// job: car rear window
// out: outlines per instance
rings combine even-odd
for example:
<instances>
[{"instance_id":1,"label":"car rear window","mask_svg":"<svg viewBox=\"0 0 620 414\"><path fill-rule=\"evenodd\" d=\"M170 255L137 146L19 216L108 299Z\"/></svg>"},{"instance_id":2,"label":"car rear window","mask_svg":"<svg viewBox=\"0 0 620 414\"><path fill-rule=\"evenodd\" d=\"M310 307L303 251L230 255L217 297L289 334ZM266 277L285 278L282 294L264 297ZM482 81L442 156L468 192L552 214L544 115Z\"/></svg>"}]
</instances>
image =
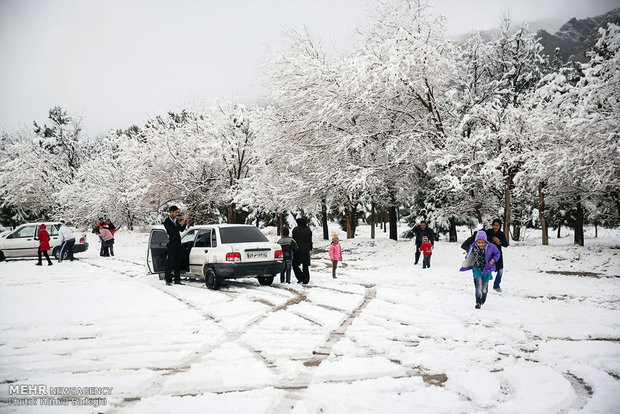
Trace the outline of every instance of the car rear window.
<instances>
[{"instance_id":1,"label":"car rear window","mask_svg":"<svg viewBox=\"0 0 620 414\"><path fill-rule=\"evenodd\" d=\"M251 226L241 226L237 227L230 227L220 228L220 237L223 244L241 243L256 242L268 242L268 240L262 233L258 228Z\"/></svg>"}]
</instances>

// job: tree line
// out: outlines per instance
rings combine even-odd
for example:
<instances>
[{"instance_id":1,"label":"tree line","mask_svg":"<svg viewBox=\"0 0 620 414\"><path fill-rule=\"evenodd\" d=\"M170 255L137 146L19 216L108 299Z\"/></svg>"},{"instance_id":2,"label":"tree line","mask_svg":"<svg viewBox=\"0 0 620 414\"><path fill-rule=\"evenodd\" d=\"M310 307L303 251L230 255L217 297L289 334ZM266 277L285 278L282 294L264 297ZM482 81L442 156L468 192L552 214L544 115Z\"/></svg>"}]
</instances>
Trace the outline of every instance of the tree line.
<instances>
[{"instance_id":1,"label":"tree line","mask_svg":"<svg viewBox=\"0 0 620 414\"><path fill-rule=\"evenodd\" d=\"M518 241L523 225L542 228L542 244L548 244L548 227L573 226L576 244L584 245L583 225L617 226L620 221L620 52L620 30L613 23L602 29L587 64L563 63L558 49L553 57L542 55L542 47L526 26L512 27L508 18L502 20L500 30L489 38L474 33L461 45L447 38L441 20L422 2L405 0L377 6L366 25L357 28L358 37L349 51L329 55L308 31L288 31L287 46L269 59L264 80L272 92L268 103L249 107L239 103L219 101L188 106L178 112L159 115L142 125L109 132L102 140L87 139L81 132L80 121L58 106L50 110L48 123L26 131L4 131L0 140L0 198L3 223L59 217L81 226L104 214L127 227L158 222L161 213L171 201L183 205L197 221L262 222L281 226L286 213L317 216L326 239L328 218L339 220L351 238L360 217L371 224L389 222L390 237L397 240L396 226L398 219L426 219L456 242L456 225L489 222L491 218L503 217L504 231Z\"/></svg>"}]
</instances>

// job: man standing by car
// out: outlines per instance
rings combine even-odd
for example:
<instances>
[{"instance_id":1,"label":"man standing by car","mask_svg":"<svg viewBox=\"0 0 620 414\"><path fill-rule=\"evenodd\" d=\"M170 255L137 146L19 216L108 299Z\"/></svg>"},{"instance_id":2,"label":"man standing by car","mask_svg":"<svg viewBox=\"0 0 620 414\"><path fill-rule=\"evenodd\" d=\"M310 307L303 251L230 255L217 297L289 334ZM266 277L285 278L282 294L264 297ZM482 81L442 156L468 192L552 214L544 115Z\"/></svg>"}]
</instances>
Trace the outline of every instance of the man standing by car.
<instances>
[{"instance_id":1,"label":"man standing by car","mask_svg":"<svg viewBox=\"0 0 620 414\"><path fill-rule=\"evenodd\" d=\"M184 219L179 223L177 219L180 213L179 207L173 205L169 208L170 213L163 223L169 238L168 244L166 265L165 274L166 285L172 285L172 271L174 271L174 284L182 285L180 278L180 266L182 255L182 250L180 232L185 230L189 218Z\"/></svg>"},{"instance_id":2,"label":"man standing by car","mask_svg":"<svg viewBox=\"0 0 620 414\"><path fill-rule=\"evenodd\" d=\"M427 227L427 223L425 221L421 221L419 224L415 224L412 230L415 237L416 246L415 259L415 265L417 265L421 254L420 248L423 242L423 238L426 237L428 238L428 242L434 247L434 237L435 237L434 233L431 229Z\"/></svg>"},{"instance_id":3,"label":"man standing by car","mask_svg":"<svg viewBox=\"0 0 620 414\"><path fill-rule=\"evenodd\" d=\"M308 223L306 218L300 218L296 219L297 225L292 232L292 237L296 242L298 246L298 250L294 253L293 260L293 270L299 283L305 284L309 283L310 275L309 276L310 257L310 253L313 247L312 240L312 232L306 223ZM299 268L302 265L303 270Z\"/></svg>"},{"instance_id":4,"label":"man standing by car","mask_svg":"<svg viewBox=\"0 0 620 414\"><path fill-rule=\"evenodd\" d=\"M58 263L62 262L63 256L66 251L66 258L71 261L74 261L73 250L75 243L75 237L73 231L68 227L61 221L59 228L59 235L62 242L58 258Z\"/></svg>"}]
</instances>

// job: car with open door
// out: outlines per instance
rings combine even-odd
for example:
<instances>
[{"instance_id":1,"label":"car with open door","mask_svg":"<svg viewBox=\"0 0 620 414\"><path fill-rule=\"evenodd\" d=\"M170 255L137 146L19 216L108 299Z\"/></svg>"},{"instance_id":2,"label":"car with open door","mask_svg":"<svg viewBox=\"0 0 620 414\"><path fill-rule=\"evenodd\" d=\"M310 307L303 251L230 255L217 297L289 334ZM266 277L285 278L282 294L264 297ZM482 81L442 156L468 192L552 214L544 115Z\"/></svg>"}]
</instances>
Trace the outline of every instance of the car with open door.
<instances>
[{"instance_id":1,"label":"car with open door","mask_svg":"<svg viewBox=\"0 0 620 414\"><path fill-rule=\"evenodd\" d=\"M37 257L38 253L39 241L34 237L38 234L40 223L27 223L19 226L15 230L10 230L0 234L0 261L10 258L33 257ZM50 238L50 247L53 256L59 259L60 249L62 242L58 231L61 223L57 222L45 222ZM75 253L83 252L87 250L89 245L86 239L86 234L80 234L74 230L76 241L73 251ZM63 254L63 259L66 258L66 250Z\"/></svg>"},{"instance_id":2,"label":"car with open door","mask_svg":"<svg viewBox=\"0 0 620 414\"><path fill-rule=\"evenodd\" d=\"M186 276L204 280L207 287L215 290L219 289L222 280L250 277L256 277L261 285L271 285L276 275L281 272L283 265L283 253L279 245L269 241L265 235L255 226L238 224L216 224L210 225L192 226L182 234L181 241L183 252L181 263L181 273ZM166 231L162 227L151 230L147 252L147 269L150 274L159 274L161 280L165 272L168 238Z\"/></svg>"}]
</instances>

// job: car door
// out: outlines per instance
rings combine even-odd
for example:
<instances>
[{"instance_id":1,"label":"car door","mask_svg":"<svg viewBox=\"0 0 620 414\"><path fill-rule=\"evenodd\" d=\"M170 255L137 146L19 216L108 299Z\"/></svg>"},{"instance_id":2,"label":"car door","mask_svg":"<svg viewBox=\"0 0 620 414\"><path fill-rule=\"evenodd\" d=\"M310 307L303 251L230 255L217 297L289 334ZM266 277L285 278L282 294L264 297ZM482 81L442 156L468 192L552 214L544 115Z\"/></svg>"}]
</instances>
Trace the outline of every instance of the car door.
<instances>
[{"instance_id":1,"label":"car door","mask_svg":"<svg viewBox=\"0 0 620 414\"><path fill-rule=\"evenodd\" d=\"M165 230L161 229L153 229L150 234L147 252L147 268L149 274L154 274L165 273L168 242L168 236Z\"/></svg>"},{"instance_id":2,"label":"car door","mask_svg":"<svg viewBox=\"0 0 620 414\"><path fill-rule=\"evenodd\" d=\"M48 224L47 226L47 230L50 236L50 242L49 240L50 247L52 250L56 247L61 245L58 227L56 224Z\"/></svg>"},{"instance_id":3,"label":"car door","mask_svg":"<svg viewBox=\"0 0 620 414\"><path fill-rule=\"evenodd\" d=\"M35 232L37 229L37 225L23 225L7 236L3 250L5 257L32 257L37 256L39 242L35 238Z\"/></svg>"},{"instance_id":4,"label":"car door","mask_svg":"<svg viewBox=\"0 0 620 414\"><path fill-rule=\"evenodd\" d=\"M202 275L202 266L207 260L207 256L212 248L217 246L217 242L214 239L215 232L210 228L199 229L193 248L190 250L189 261L190 272L198 275Z\"/></svg>"}]
</instances>

